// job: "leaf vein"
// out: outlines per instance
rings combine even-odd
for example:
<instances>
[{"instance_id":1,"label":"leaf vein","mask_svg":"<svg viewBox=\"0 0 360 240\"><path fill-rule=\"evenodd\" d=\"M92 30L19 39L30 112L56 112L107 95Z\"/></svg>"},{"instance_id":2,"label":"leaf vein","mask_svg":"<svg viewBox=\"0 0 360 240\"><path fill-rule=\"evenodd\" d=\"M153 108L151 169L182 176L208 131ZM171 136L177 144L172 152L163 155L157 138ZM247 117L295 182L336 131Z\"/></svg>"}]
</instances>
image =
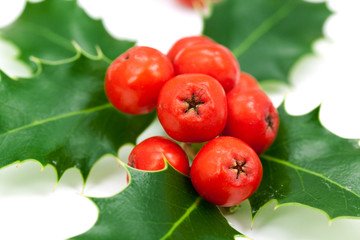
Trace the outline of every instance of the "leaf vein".
<instances>
[{"instance_id":1,"label":"leaf vein","mask_svg":"<svg viewBox=\"0 0 360 240\"><path fill-rule=\"evenodd\" d=\"M201 200L201 197L197 197L193 204L189 207L186 211L172 226L169 230L160 240L163 240L169 238L176 228L196 209Z\"/></svg>"},{"instance_id":2,"label":"leaf vein","mask_svg":"<svg viewBox=\"0 0 360 240\"><path fill-rule=\"evenodd\" d=\"M274 162L292 168L296 171L300 171L316 176L325 180L337 186L343 190L345 190L352 193L353 194L357 197L360 198L360 196L356 193L346 188L337 182L333 181L335 180L330 179L319 173L303 168L295 165L287 161L273 157L263 154L262 153L261 157L268 161Z\"/></svg>"},{"instance_id":3,"label":"leaf vein","mask_svg":"<svg viewBox=\"0 0 360 240\"><path fill-rule=\"evenodd\" d=\"M4 136L5 135L11 134L18 131L22 131L22 130L37 126L50 122L55 121L66 118L71 117L78 115L93 113L94 112L103 110L111 107L111 105L112 104L108 103L106 104L91 108L78 111L71 112L56 116L41 120L36 120L33 122L29 124L18 127L7 131L1 134L0 133L0 137Z\"/></svg>"},{"instance_id":4,"label":"leaf vein","mask_svg":"<svg viewBox=\"0 0 360 240\"><path fill-rule=\"evenodd\" d=\"M298 169L295 169L295 171L299 178L301 186L302 186L302 191L305 192L306 192L305 186L302 178L301 174L300 174Z\"/></svg>"},{"instance_id":5,"label":"leaf vein","mask_svg":"<svg viewBox=\"0 0 360 240\"><path fill-rule=\"evenodd\" d=\"M24 22L23 24L25 29L26 29L28 32L31 27L31 32L35 33L36 32L40 35L57 45L59 45L66 49L70 51L76 52L76 50L71 43L71 41L69 41L65 38L58 34L40 25L28 22Z\"/></svg>"},{"instance_id":6,"label":"leaf vein","mask_svg":"<svg viewBox=\"0 0 360 240\"><path fill-rule=\"evenodd\" d=\"M238 47L233 50L233 54L237 57L239 57L245 52L258 40L264 35L268 32L278 23L292 12L298 4L298 2L292 1L288 1L272 15L268 18L260 25L250 34L248 36Z\"/></svg>"}]
</instances>

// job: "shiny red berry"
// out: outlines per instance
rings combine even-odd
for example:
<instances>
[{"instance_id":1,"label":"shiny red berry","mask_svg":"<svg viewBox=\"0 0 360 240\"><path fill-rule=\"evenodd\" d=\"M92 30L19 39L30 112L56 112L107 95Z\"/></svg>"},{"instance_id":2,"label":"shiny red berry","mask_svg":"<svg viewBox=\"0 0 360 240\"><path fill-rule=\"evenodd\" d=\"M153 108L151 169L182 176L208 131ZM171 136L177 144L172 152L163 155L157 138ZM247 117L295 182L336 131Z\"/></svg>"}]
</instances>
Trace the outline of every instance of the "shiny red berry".
<instances>
[{"instance_id":1,"label":"shiny red berry","mask_svg":"<svg viewBox=\"0 0 360 240\"><path fill-rule=\"evenodd\" d=\"M218 80L221 84L226 92L230 91L238 82L240 73L240 67L237 60L227 48L221 45L212 43L202 44L198 44L187 47L177 55L174 61L174 68L176 74L192 73L200 73L208 75Z\"/></svg>"},{"instance_id":2,"label":"shiny red berry","mask_svg":"<svg viewBox=\"0 0 360 240\"><path fill-rule=\"evenodd\" d=\"M263 172L262 165L258 156L245 142L233 137L223 136L214 139L205 144L198 153L193 161L190 174L192 183L196 191L206 200L217 205L228 207L239 204L253 194L260 184Z\"/></svg>"},{"instance_id":3,"label":"shiny red berry","mask_svg":"<svg viewBox=\"0 0 360 240\"><path fill-rule=\"evenodd\" d=\"M158 95L159 92L164 83L174 76L174 70L171 61L163 54L157 50L149 47L138 46L130 49L117 58L109 67L106 74L105 85L105 91L108 98L115 108L123 112L130 114L145 114L155 109Z\"/></svg>"},{"instance_id":4,"label":"shiny red berry","mask_svg":"<svg viewBox=\"0 0 360 240\"><path fill-rule=\"evenodd\" d=\"M267 95L259 88L235 88L227 94L228 104L228 118L226 126L223 132L223 135L236 137L242 140L252 147L259 155L266 150L272 143L276 137L279 124L278 112Z\"/></svg>"},{"instance_id":5,"label":"shiny red berry","mask_svg":"<svg viewBox=\"0 0 360 240\"><path fill-rule=\"evenodd\" d=\"M190 37L185 37L180 39L172 46L167 55L171 61L175 61L174 60L179 53L187 47L198 44L207 43L214 43L211 39L205 36L188 36Z\"/></svg>"},{"instance_id":6,"label":"shiny red berry","mask_svg":"<svg viewBox=\"0 0 360 240\"><path fill-rule=\"evenodd\" d=\"M157 136L146 139L134 147L129 156L128 165L137 169L151 171L164 169L165 165L164 157L171 166L183 174L188 175L189 173L189 163L188 158L186 154L182 148L176 143L169 139L164 137Z\"/></svg>"},{"instance_id":7,"label":"shiny red berry","mask_svg":"<svg viewBox=\"0 0 360 240\"><path fill-rule=\"evenodd\" d=\"M210 140L221 133L226 123L227 115L227 106L225 93L218 81L208 75L200 74L183 74L175 77L168 81L163 87L159 95L157 109L158 118L164 129L169 136L178 141L185 142L202 142Z\"/></svg>"},{"instance_id":8,"label":"shiny red berry","mask_svg":"<svg viewBox=\"0 0 360 240\"><path fill-rule=\"evenodd\" d=\"M186 6L189 7L205 7L206 5L206 3L213 2L217 2L220 0L177 0Z\"/></svg>"},{"instance_id":9,"label":"shiny red berry","mask_svg":"<svg viewBox=\"0 0 360 240\"><path fill-rule=\"evenodd\" d=\"M204 0L177 0L186 6L189 7L193 7L197 5L201 7L203 7L204 3Z\"/></svg>"},{"instance_id":10,"label":"shiny red berry","mask_svg":"<svg viewBox=\"0 0 360 240\"><path fill-rule=\"evenodd\" d=\"M240 75L240 79L237 85L235 86L238 88L244 89L253 88L260 88L260 86L256 79L251 75L247 73L243 72L241 72Z\"/></svg>"}]
</instances>

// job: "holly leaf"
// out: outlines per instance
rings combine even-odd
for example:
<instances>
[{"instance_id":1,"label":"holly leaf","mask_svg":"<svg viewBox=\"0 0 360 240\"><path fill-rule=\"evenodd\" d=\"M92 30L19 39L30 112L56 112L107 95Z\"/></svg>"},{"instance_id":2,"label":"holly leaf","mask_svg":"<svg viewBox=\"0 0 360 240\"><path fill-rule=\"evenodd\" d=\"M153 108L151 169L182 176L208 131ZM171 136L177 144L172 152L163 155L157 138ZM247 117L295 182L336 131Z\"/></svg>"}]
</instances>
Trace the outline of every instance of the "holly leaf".
<instances>
[{"instance_id":1,"label":"holly leaf","mask_svg":"<svg viewBox=\"0 0 360 240\"><path fill-rule=\"evenodd\" d=\"M27 2L24 10L20 17L14 22L8 26L0 30L0 37L8 40L12 42L20 48L20 54L19 58L30 65L32 63L30 57L34 56L44 61L57 61L71 58L77 55L77 45L81 48L85 55L97 56L100 52L103 56L103 59L109 63L125 50L133 46L133 42L117 40L108 34L100 20L95 20L89 17L77 4L76 0L46 0L38 3Z\"/></svg>"},{"instance_id":2,"label":"holly leaf","mask_svg":"<svg viewBox=\"0 0 360 240\"><path fill-rule=\"evenodd\" d=\"M0 71L0 146L1 150L0 159L0 168L16 161L22 161L28 159L37 159L42 165L50 164L56 167L59 179L66 169L73 167L79 168L82 174L86 178L93 164L102 156L109 153L116 154L119 147L125 143L130 142L135 143L137 137L151 122L154 118L154 113L141 116L129 116L114 109L107 99L104 90L104 78L108 63L100 56L96 59L89 59L78 52L76 60L54 65L37 61L39 71L33 78L13 80Z\"/></svg>"},{"instance_id":3,"label":"holly leaf","mask_svg":"<svg viewBox=\"0 0 360 240\"><path fill-rule=\"evenodd\" d=\"M280 121L280 125L277 137L273 144L261 157L264 169L264 173L262 182L258 190L251 196L250 200L253 215L255 215L262 206L272 199L277 199L278 205L291 204L300 204L316 208L324 212L331 219L344 216L349 217L360 217L360 146L358 140L344 139L333 134L326 129L321 125L318 117L320 107L306 115L297 117L288 115L282 105L279 109Z\"/></svg>"},{"instance_id":4,"label":"holly leaf","mask_svg":"<svg viewBox=\"0 0 360 240\"><path fill-rule=\"evenodd\" d=\"M214 4L212 13L209 17L204 19L204 28L203 33L229 48L237 58L243 70L252 74L258 81L269 80L276 80L288 82L288 77L290 70L296 61L303 56L312 52L312 45L316 39L323 37L322 29L325 21L331 13L327 7L325 2L321 3L313 3L300 0L226 0L218 3Z\"/></svg>"},{"instance_id":5,"label":"holly leaf","mask_svg":"<svg viewBox=\"0 0 360 240\"><path fill-rule=\"evenodd\" d=\"M123 191L116 195L108 198L90 198L99 207L99 216L94 226L88 231L74 238L75 239L84 239L88 240L95 239L130 239L201 239L217 240L226 239L234 239L235 236L243 236L231 227L216 206L202 199L196 192L192 186L190 178L178 172L169 166L164 170L155 172L141 171L125 166L131 175L130 183Z\"/></svg>"}]
</instances>

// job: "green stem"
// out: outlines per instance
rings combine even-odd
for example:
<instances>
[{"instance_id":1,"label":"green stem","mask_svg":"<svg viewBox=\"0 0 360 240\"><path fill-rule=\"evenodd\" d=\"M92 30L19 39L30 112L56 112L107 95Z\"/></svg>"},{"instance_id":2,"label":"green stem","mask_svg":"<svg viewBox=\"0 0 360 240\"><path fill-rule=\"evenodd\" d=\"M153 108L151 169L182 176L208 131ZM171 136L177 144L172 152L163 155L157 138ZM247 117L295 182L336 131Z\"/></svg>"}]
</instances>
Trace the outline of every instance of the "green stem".
<instances>
[{"instance_id":1,"label":"green stem","mask_svg":"<svg viewBox=\"0 0 360 240\"><path fill-rule=\"evenodd\" d=\"M195 149L194 151L193 147L191 143L181 143L181 146L188 156L189 157L190 157L192 161L195 157L196 155Z\"/></svg>"}]
</instances>

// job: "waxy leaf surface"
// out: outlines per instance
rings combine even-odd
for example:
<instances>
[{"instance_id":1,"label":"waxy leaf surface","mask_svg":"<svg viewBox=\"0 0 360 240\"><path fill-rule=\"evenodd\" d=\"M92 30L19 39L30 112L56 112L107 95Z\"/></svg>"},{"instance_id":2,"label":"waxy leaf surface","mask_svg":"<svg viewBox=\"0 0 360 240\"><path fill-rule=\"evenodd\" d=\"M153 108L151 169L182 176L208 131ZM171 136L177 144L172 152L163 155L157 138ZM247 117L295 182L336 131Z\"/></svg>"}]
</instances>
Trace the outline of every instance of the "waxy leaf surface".
<instances>
[{"instance_id":1,"label":"waxy leaf surface","mask_svg":"<svg viewBox=\"0 0 360 240\"><path fill-rule=\"evenodd\" d=\"M120 239L136 240L139 239L157 240L162 239L203 239L212 240L233 239L237 235L242 235L231 227L216 206L200 198L192 186L190 179L169 166L164 170L156 172L150 172L140 171L127 167L131 175L131 180L128 186L123 191L116 195L108 198L91 198L99 209L99 216L97 221L91 229L83 234L74 238L76 239L101 239L105 240Z\"/></svg>"},{"instance_id":2,"label":"waxy leaf surface","mask_svg":"<svg viewBox=\"0 0 360 240\"><path fill-rule=\"evenodd\" d=\"M312 3L301 0L226 0L214 5L212 13L210 17L204 19L204 28L203 33L229 48L237 58L240 64L242 70L251 74L259 81L268 80L275 80L288 82L289 73L295 62L304 55L312 52L312 45L316 39L323 37L322 31L325 20L329 17L330 13L325 3Z\"/></svg>"},{"instance_id":3,"label":"waxy leaf surface","mask_svg":"<svg viewBox=\"0 0 360 240\"><path fill-rule=\"evenodd\" d=\"M283 106L279 107L280 121L280 128L276 139L272 146L261 156L264 168L264 176L261 185L254 195L250 199L254 215L265 203L275 198L279 204L290 204L294 203L306 205L323 211L331 219L344 216L351 217L360 217L360 151L359 140L345 139L339 137L331 133L320 124L318 116L319 114L319 108L303 116L291 116L286 113Z\"/></svg>"},{"instance_id":4,"label":"waxy leaf surface","mask_svg":"<svg viewBox=\"0 0 360 240\"><path fill-rule=\"evenodd\" d=\"M17 161L32 159L40 161L43 165L50 164L55 166L60 177L66 169L73 167L79 168L85 178L86 178L93 164L102 156L109 153L116 154L119 147L123 144L129 142L135 143L136 138L152 121L155 113L139 116L131 116L121 113L112 107L105 96L104 87L104 75L108 65L101 57L97 60L85 57L79 53L78 59L58 65L38 64L39 71L33 78L13 80L0 71L0 147L1 151L0 158L0 168Z\"/></svg>"}]
</instances>

